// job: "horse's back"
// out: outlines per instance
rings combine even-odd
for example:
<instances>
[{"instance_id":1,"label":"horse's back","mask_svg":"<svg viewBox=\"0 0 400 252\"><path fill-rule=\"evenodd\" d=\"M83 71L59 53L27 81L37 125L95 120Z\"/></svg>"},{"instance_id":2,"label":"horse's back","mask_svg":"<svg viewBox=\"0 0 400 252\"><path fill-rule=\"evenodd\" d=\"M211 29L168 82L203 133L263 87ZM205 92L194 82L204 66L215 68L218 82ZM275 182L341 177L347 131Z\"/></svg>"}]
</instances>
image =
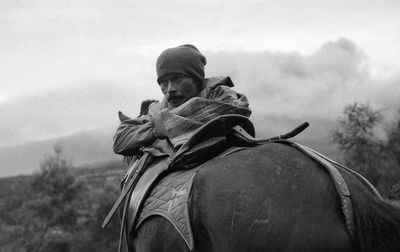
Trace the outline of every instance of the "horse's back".
<instances>
[{"instance_id":1,"label":"horse's back","mask_svg":"<svg viewBox=\"0 0 400 252\"><path fill-rule=\"evenodd\" d=\"M267 144L234 153L228 156L205 163L196 176L191 197L191 217L195 241L196 251L353 251L353 246L346 229L341 209L340 201L330 177L323 167L293 147L281 144Z\"/></svg>"},{"instance_id":2,"label":"horse's back","mask_svg":"<svg viewBox=\"0 0 400 252\"><path fill-rule=\"evenodd\" d=\"M299 150L289 145L272 143L238 151L227 156L214 159L204 163L194 179L189 204L194 240L194 251L200 252L273 251L344 251L386 252L393 251L400 251L400 209L390 205L379 199L367 185L351 172L337 166L349 186L354 216L356 242L352 241L347 230L340 199L334 185L333 180L323 166ZM134 246L138 252L169 251L187 252L189 249L172 224L162 217L153 217L143 223L135 238Z\"/></svg>"}]
</instances>

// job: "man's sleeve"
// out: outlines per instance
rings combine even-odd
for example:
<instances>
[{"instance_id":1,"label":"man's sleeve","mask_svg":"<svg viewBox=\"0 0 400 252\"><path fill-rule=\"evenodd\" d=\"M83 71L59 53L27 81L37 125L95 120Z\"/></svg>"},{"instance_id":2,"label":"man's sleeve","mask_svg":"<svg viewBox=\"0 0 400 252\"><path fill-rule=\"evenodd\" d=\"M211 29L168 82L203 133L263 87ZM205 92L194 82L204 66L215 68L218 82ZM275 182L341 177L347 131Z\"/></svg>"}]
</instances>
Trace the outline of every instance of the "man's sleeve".
<instances>
[{"instance_id":1,"label":"man's sleeve","mask_svg":"<svg viewBox=\"0 0 400 252\"><path fill-rule=\"evenodd\" d=\"M114 138L113 150L117 154L123 155L127 156L134 155L139 151L142 146L148 146L153 143L156 139L153 133L154 124L151 119L148 115L146 115L133 119L129 119L121 122L115 133Z\"/></svg>"}]
</instances>

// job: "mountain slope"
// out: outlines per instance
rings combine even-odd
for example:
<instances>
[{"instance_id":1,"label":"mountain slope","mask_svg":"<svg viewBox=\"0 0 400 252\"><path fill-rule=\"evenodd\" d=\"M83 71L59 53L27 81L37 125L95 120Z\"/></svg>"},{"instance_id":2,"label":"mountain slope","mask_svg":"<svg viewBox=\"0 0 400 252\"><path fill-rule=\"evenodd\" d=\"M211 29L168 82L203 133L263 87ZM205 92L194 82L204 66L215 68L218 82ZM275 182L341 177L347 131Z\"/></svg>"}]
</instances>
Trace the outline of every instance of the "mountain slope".
<instances>
[{"instance_id":1,"label":"mountain slope","mask_svg":"<svg viewBox=\"0 0 400 252\"><path fill-rule=\"evenodd\" d=\"M61 138L44 141L40 141L19 145L7 147L0 147L0 177L10 176L22 174L29 174L39 169L40 163L46 154L51 154L54 144L61 142L65 146L64 153L67 159L71 161L74 166L120 160L121 157L113 153L112 146L112 131L90 131L76 134ZM259 138L269 137L285 133L293 129L303 122L308 120L311 126L292 140L308 146L334 159L340 161L341 155L337 148L330 143L330 133L334 124L331 120L326 120L311 118L301 121L285 117L259 117L251 118L256 128L256 137Z\"/></svg>"},{"instance_id":2,"label":"mountain slope","mask_svg":"<svg viewBox=\"0 0 400 252\"><path fill-rule=\"evenodd\" d=\"M39 169L41 161L43 160L45 155L52 154L53 150L53 146L57 143L61 143L64 147L64 153L67 160L71 161L74 166L80 166L86 164L106 162L120 159L120 156L114 154L112 150L112 135L108 135L102 132L84 132L65 137L50 140L33 142L20 145L1 147L0 150L0 177L10 176L22 174L29 174Z\"/></svg>"}]
</instances>

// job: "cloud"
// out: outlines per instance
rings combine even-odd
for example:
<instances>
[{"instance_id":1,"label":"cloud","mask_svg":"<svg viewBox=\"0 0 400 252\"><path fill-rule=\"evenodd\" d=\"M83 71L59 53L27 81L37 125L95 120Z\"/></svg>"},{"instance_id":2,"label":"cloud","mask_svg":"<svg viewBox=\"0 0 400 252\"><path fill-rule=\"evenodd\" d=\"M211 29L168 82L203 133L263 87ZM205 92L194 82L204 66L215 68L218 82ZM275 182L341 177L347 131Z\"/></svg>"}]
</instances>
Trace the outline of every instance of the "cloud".
<instances>
[{"instance_id":1,"label":"cloud","mask_svg":"<svg viewBox=\"0 0 400 252\"><path fill-rule=\"evenodd\" d=\"M131 116L136 116L139 112L140 104L142 100L149 98L159 99L161 95L157 85L151 82L152 78L147 78L151 81L137 77L118 82L109 82L97 80L83 81L68 88L55 89L19 100L7 103L0 104L0 115L2 119L0 126L0 139L2 139L1 145L9 145L40 140L55 138L72 134L79 132L99 129L113 131L118 124L117 114L118 110L122 110L127 114Z\"/></svg>"},{"instance_id":2,"label":"cloud","mask_svg":"<svg viewBox=\"0 0 400 252\"><path fill-rule=\"evenodd\" d=\"M281 52L259 52L203 51L209 61L206 67L207 75L230 75L236 85L235 90L245 94L249 99L253 112L252 119L260 125L268 125L268 128L261 129L261 135L269 135L284 129L289 129L304 121L314 122L328 131L341 113L345 105L355 102L369 102L376 108L383 108L392 117L400 106L398 98L400 91L400 75L382 78L370 75L368 58L356 44L350 40L344 38L327 42L313 52L307 55L296 52L285 53ZM0 126L0 136L3 145L59 137L83 131L101 129L112 132L118 124L116 114L119 109L131 116L137 115L141 101L148 98L161 99L161 93L154 80L156 74L147 67L150 61L141 68L136 68L130 76L125 73L124 78L112 78L110 74L106 78L83 80L74 83L67 88L59 88L11 102L3 102L0 106L0 115L2 119Z\"/></svg>"},{"instance_id":3,"label":"cloud","mask_svg":"<svg viewBox=\"0 0 400 252\"><path fill-rule=\"evenodd\" d=\"M213 74L229 73L236 84L236 89L247 95L255 114L259 116L288 116L293 119L310 118L337 118L347 103L370 101L375 106L386 106L390 110L394 110L400 107L400 103L395 101L394 94L400 94L400 87L395 84L399 79L398 75L391 78L373 78L370 74L368 57L355 43L348 39L342 38L335 41L326 42L319 48L310 54L306 55L297 52L285 53L273 52L255 53L241 52L237 53L231 52L225 52L211 53L208 57L208 70ZM392 92L386 93L390 88Z\"/></svg>"}]
</instances>

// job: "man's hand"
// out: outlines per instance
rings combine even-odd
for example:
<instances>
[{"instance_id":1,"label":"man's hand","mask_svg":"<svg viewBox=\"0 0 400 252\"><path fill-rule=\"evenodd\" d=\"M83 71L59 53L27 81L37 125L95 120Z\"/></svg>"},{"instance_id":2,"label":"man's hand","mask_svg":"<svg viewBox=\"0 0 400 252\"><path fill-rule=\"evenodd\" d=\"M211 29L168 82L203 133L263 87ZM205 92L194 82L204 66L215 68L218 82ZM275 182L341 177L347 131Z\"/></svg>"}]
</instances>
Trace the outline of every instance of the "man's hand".
<instances>
[{"instance_id":1,"label":"man's hand","mask_svg":"<svg viewBox=\"0 0 400 252\"><path fill-rule=\"evenodd\" d=\"M165 95L164 94L163 100L161 102L161 110L167 108L169 108L169 102L168 104L170 96L168 93Z\"/></svg>"},{"instance_id":2,"label":"man's hand","mask_svg":"<svg viewBox=\"0 0 400 252\"><path fill-rule=\"evenodd\" d=\"M149 115L154 119L152 119L154 124L153 133L155 137L162 139L168 138L167 134L163 120L163 114L161 114L162 109L163 110L167 110L169 109L168 102L169 98L169 94L166 94L161 102L157 102L150 104L149 109Z\"/></svg>"},{"instance_id":3,"label":"man's hand","mask_svg":"<svg viewBox=\"0 0 400 252\"><path fill-rule=\"evenodd\" d=\"M169 94L166 94L161 102L154 102L149 105L149 114L154 117L164 109L169 107L168 106Z\"/></svg>"}]
</instances>

